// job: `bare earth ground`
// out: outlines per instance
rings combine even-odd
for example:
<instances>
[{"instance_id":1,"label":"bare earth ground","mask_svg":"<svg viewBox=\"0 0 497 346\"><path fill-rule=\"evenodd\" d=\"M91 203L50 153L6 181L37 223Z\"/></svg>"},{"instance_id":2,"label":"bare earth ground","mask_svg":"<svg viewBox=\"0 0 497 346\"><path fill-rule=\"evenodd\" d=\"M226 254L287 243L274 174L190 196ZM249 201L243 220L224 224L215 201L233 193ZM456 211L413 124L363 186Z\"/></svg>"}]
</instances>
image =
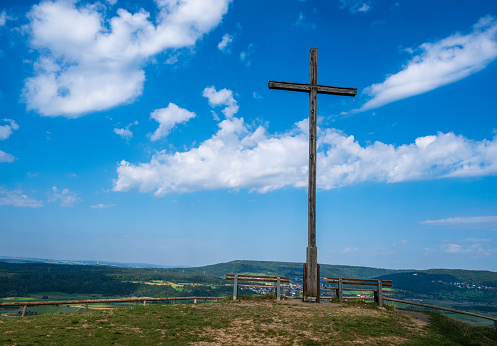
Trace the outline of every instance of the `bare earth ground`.
<instances>
[{"instance_id":1,"label":"bare earth ground","mask_svg":"<svg viewBox=\"0 0 497 346\"><path fill-rule=\"evenodd\" d=\"M427 314L423 312L418 311L402 310L397 310L397 312L402 314L411 316L422 321L422 322L429 323L430 319L430 316Z\"/></svg>"},{"instance_id":2,"label":"bare earth ground","mask_svg":"<svg viewBox=\"0 0 497 346\"><path fill-rule=\"evenodd\" d=\"M226 329L204 329L204 335L215 342L198 342L197 345L252 345L256 344L273 345L289 344L299 345L306 344L310 341L319 344L341 344L396 345L406 343L409 335L424 334L423 328L429 324L424 313L403 315L381 308L375 309L325 302L319 304L313 303L305 303L297 299L290 299L278 303L272 302L235 302L237 309L242 308L249 311L248 316L234 319ZM395 328L400 332L396 335L392 335L389 330L377 331L383 327L379 320L390 325L395 320ZM264 316L259 316L257 310L258 305L266 307ZM228 305L224 307L227 314L236 307Z\"/></svg>"}]
</instances>

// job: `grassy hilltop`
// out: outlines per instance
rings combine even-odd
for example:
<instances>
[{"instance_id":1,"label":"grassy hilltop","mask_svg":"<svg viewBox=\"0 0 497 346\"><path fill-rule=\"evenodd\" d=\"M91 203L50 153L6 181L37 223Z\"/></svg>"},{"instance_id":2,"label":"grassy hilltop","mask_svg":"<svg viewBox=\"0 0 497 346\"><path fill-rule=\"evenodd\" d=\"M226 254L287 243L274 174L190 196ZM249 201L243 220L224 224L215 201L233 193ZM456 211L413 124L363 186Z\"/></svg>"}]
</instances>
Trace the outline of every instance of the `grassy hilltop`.
<instances>
[{"instance_id":1,"label":"grassy hilltop","mask_svg":"<svg viewBox=\"0 0 497 346\"><path fill-rule=\"evenodd\" d=\"M379 308L373 304L362 303L332 304L306 304L294 302L277 302L273 300L252 299L234 302L228 300L224 302L192 305L153 305L101 311L92 311L73 314L59 314L0 320L0 344L69 344L74 345L101 344L164 344L168 345L201 344L240 344L253 345L257 344L300 345L336 345L361 343L371 345L397 344L410 345L455 345L497 345L497 331L490 328L469 326L436 314L427 314L422 320L399 313L392 308Z\"/></svg>"}]
</instances>

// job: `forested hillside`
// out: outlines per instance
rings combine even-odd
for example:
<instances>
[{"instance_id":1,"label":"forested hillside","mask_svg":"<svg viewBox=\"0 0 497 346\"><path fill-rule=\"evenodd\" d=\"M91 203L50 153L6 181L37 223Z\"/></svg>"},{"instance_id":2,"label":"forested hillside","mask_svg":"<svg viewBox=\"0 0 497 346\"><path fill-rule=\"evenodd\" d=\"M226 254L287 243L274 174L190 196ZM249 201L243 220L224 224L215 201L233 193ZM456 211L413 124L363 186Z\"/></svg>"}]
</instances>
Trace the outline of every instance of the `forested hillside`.
<instances>
[{"instance_id":1,"label":"forested hillside","mask_svg":"<svg viewBox=\"0 0 497 346\"><path fill-rule=\"evenodd\" d=\"M149 296L153 297L166 296L221 296L231 294L231 288L225 286L224 275L228 273L289 276L296 283L302 276L302 263L258 261L238 261L192 268L136 268L96 265L69 265L38 263L10 263L0 262L0 297L26 296L31 293L50 292L93 294L108 296ZM407 299L431 299L455 302L459 304L480 304L484 310L491 306L497 306L497 272L443 269L417 270L397 270L363 267L321 264L321 277L336 276L341 277L391 279L394 283L394 294L396 298Z\"/></svg>"},{"instance_id":2,"label":"forested hillside","mask_svg":"<svg viewBox=\"0 0 497 346\"><path fill-rule=\"evenodd\" d=\"M62 265L46 264L20 264L0 262L0 297L19 296L26 296L30 293L41 292L52 292L98 294L106 296L147 296L156 297L163 296L211 296L226 295L229 290L223 286L224 280L207 275L183 273L181 269L174 270L141 268L123 268L111 266ZM185 284L179 287L168 284L146 284L155 281Z\"/></svg>"},{"instance_id":3,"label":"forested hillside","mask_svg":"<svg viewBox=\"0 0 497 346\"><path fill-rule=\"evenodd\" d=\"M185 272L194 273L205 273L214 276L221 277L228 273L244 273L288 276L291 277L302 277L303 263L285 262L235 260L230 262L192 268L188 268L184 269ZM323 277L331 276L350 277L370 278L382 275L386 275L391 273L402 272L398 270L385 269L354 266L320 264L320 276Z\"/></svg>"}]
</instances>

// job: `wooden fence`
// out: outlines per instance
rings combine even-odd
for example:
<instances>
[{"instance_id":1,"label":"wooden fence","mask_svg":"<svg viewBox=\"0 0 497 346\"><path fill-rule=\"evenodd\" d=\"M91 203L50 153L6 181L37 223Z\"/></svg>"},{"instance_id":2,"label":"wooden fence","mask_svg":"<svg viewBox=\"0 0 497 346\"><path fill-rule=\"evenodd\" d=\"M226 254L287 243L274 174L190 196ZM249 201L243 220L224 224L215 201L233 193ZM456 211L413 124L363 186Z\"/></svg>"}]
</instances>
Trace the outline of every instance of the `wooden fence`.
<instances>
[{"instance_id":1,"label":"wooden fence","mask_svg":"<svg viewBox=\"0 0 497 346\"><path fill-rule=\"evenodd\" d=\"M143 302L144 307L147 302L156 301L168 301L191 300L196 304L198 300L221 300L226 298L224 297L180 297L160 298L143 297L139 298L123 298L101 299L79 300L53 301L20 302L14 302L0 303L0 307L13 306L23 306L22 317L24 317L28 306L51 305L62 305L81 304L85 304L85 311L89 310L88 309L88 304L97 303L108 303L131 302Z\"/></svg>"},{"instance_id":2,"label":"wooden fence","mask_svg":"<svg viewBox=\"0 0 497 346\"><path fill-rule=\"evenodd\" d=\"M489 320L493 321L495 329L497 329L497 318L462 311L448 308L425 304L407 301L386 297L382 294L388 291L383 290L383 287L393 287L392 280L357 279L347 278L329 277L326 282L338 285L337 286L331 287L324 287L327 289L332 289L336 290L336 295L341 303L345 299L373 299L379 306L383 306L384 301L391 301L406 304L415 305L432 309L436 312L441 310L466 315ZM358 297L344 296L343 291L365 291L374 292L374 297ZM363 288L343 287L343 285L357 286L374 286L371 288Z\"/></svg>"},{"instance_id":3,"label":"wooden fence","mask_svg":"<svg viewBox=\"0 0 497 346\"><path fill-rule=\"evenodd\" d=\"M238 287L270 288L275 288L277 300L280 300L281 292L281 288L289 288L289 277L277 276L269 276L234 274L226 274L224 279L228 280L233 281L233 284L226 284L234 287L233 294L233 300L237 300L238 292ZM245 282L245 284L239 284L239 282Z\"/></svg>"},{"instance_id":4,"label":"wooden fence","mask_svg":"<svg viewBox=\"0 0 497 346\"><path fill-rule=\"evenodd\" d=\"M327 278L327 283L335 284L338 286L328 287L324 287L327 289L331 289L336 290L336 295L341 303L345 299L373 299L380 307L383 306L383 293L386 292L382 287L392 287L392 280L385 280L363 279L347 278L331 277ZM358 297L344 296L344 291L360 291L373 292L373 297ZM370 288L360 288L350 287L351 286L370 286ZM344 285L350 285L348 287L344 287Z\"/></svg>"},{"instance_id":5,"label":"wooden fence","mask_svg":"<svg viewBox=\"0 0 497 346\"><path fill-rule=\"evenodd\" d=\"M413 302L402 300L386 297L383 297L383 301L384 300L401 303L406 304L419 306L428 308L432 309L436 312L439 310L441 310L471 316L480 318L490 320L494 322L494 328L497 329L497 318L476 314L448 308L431 305Z\"/></svg>"}]
</instances>

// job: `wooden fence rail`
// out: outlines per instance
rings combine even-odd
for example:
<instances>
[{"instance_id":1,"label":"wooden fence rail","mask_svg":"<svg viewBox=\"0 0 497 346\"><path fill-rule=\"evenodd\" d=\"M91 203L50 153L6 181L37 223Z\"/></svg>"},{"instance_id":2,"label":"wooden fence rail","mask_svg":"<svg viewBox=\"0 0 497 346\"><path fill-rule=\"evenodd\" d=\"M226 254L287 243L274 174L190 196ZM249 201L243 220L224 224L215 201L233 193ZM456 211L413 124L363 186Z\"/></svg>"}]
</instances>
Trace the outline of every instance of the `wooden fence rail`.
<instances>
[{"instance_id":1,"label":"wooden fence rail","mask_svg":"<svg viewBox=\"0 0 497 346\"><path fill-rule=\"evenodd\" d=\"M348 278L332 277L328 277L326 282L329 284L337 284L337 286L329 287L324 287L327 289L331 289L336 290L336 295L341 303L345 299L373 299L380 307L383 306L383 293L386 292L382 287L392 287L393 285L392 280L384 280L364 279ZM356 297L344 296L343 293L345 291L369 291L374 293L374 297ZM343 287L343 285L362 286L373 286L369 289L361 288L347 287Z\"/></svg>"},{"instance_id":2,"label":"wooden fence rail","mask_svg":"<svg viewBox=\"0 0 497 346\"><path fill-rule=\"evenodd\" d=\"M276 298L279 302L281 295L281 288L289 288L289 277L279 276L248 275L242 274L225 274L225 279L229 281L234 281L226 286L233 286L233 300L237 300L238 292L238 287L246 287L269 288L276 288ZM245 284L241 284L238 282L245 282Z\"/></svg>"},{"instance_id":3,"label":"wooden fence rail","mask_svg":"<svg viewBox=\"0 0 497 346\"><path fill-rule=\"evenodd\" d=\"M383 297L383 300L391 301L406 304L419 306L428 308L432 309L436 312L438 311L436 310L441 310L455 313L467 315L484 319L490 320L494 322L494 328L497 329L497 318L476 314L448 308L425 304L396 299L387 297Z\"/></svg>"},{"instance_id":4,"label":"wooden fence rail","mask_svg":"<svg viewBox=\"0 0 497 346\"><path fill-rule=\"evenodd\" d=\"M195 305L197 302L197 300L221 300L226 298L224 297L178 297L160 298L142 297L140 298L117 298L101 299L79 300L53 301L20 302L14 302L0 303L0 307L11 306L23 306L22 317L24 317L28 306L51 305L62 305L81 304L85 304L85 311L89 310L88 309L88 304L97 303L108 303L131 302L138 302L142 301L145 306L146 302L155 301L168 301L189 300L193 300Z\"/></svg>"}]
</instances>

